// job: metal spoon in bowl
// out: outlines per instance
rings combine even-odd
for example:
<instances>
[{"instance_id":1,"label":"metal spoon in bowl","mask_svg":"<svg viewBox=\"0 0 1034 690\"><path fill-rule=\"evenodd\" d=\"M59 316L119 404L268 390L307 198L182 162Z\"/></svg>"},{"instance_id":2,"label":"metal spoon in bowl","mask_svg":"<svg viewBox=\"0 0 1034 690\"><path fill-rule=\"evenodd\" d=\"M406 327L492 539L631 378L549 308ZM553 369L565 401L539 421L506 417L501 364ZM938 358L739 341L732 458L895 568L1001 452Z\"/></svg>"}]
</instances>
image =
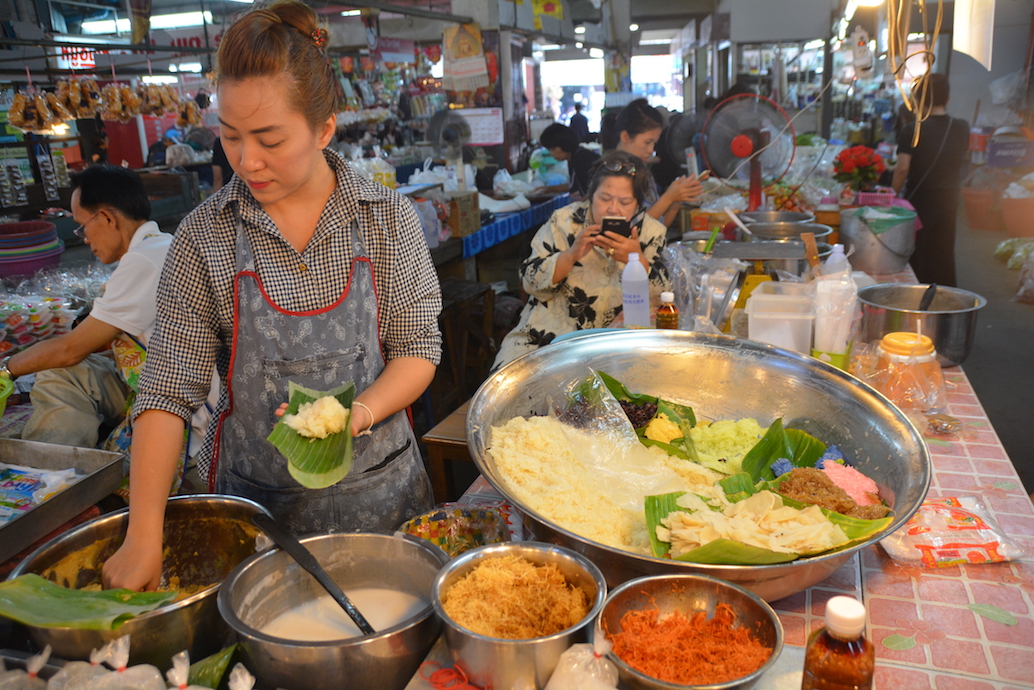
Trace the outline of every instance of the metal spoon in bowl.
<instances>
[{"instance_id":1,"label":"metal spoon in bowl","mask_svg":"<svg viewBox=\"0 0 1034 690\"><path fill-rule=\"evenodd\" d=\"M935 297L938 286L936 283L931 283L924 292L920 302L918 310L921 311L927 311L930 307Z\"/></svg>"},{"instance_id":2,"label":"metal spoon in bowl","mask_svg":"<svg viewBox=\"0 0 1034 690\"><path fill-rule=\"evenodd\" d=\"M330 577L317 560L297 539L265 513L257 513L252 518L252 522L264 532L280 547L286 552L303 568L308 571L344 610L364 634L369 635L377 634L374 629L341 589Z\"/></svg>"}]
</instances>

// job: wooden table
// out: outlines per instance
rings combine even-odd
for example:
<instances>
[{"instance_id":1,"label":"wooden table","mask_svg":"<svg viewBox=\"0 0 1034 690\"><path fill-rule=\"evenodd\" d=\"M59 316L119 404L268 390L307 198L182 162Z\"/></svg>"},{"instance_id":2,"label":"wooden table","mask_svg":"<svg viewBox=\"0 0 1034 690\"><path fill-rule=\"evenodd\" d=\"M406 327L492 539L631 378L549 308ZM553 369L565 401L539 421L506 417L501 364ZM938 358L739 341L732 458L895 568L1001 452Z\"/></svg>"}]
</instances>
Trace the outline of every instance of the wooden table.
<instances>
[{"instance_id":1,"label":"wooden table","mask_svg":"<svg viewBox=\"0 0 1034 690\"><path fill-rule=\"evenodd\" d=\"M421 438L427 446L429 474L436 503L453 500L457 495L453 473L450 464L457 461L472 462L466 440L466 416L469 405L469 399Z\"/></svg>"}]
</instances>

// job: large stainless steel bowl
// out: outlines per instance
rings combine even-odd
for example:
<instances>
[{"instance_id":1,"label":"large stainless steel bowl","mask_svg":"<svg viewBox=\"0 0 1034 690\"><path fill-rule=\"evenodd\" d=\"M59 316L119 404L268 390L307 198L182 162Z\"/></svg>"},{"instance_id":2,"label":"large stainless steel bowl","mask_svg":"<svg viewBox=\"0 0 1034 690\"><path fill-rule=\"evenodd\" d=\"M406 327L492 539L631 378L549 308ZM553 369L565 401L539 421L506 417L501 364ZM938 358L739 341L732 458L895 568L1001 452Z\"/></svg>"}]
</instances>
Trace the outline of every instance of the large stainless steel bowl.
<instances>
[{"instance_id":1,"label":"large stainless steel bowl","mask_svg":"<svg viewBox=\"0 0 1034 690\"><path fill-rule=\"evenodd\" d=\"M808 223L813 221L815 217L813 213L809 212L779 211L755 211L751 212L741 212L737 215L747 224L756 223Z\"/></svg>"},{"instance_id":2,"label":"large stainless steel bowl","mask_svg":"<svg viewBox=\"0 0 1034 690\"><path fill-rule=\"evenodd\" d=\"M754 594L738 586L707 576L691 574L650 576L630 581L613 591L607 598L597 620L597 628L611 634L622 632L621 619L627 612L655 608L659 611L662 618L677 611L690 618L700 611L712 620L719 604L728 604L735 616L733 627L749 629L754 639L772 650L772 654L760 668L738 679L705 685L688 685L660 680L638 671L612 652L608 655L617 667L621 681L631 690L689 690L697 687L703 690L751 690L775 663L782 651L784 634L780 620L772 608Z\"/></svg>"},{"instance_id":3,"label":"large stainless steel bowl","mask_svg":"<svg viewBox=\"0 0 1034 690\"><path fill-rule=\"evenodd\" d=\"M441 550L411 535L340 533L311 536L301 540L341 589L366 588L389 589L418 596L428 603L417 615L373 635L321 642L288 640L266 634L260 630L284 612L326 595L321 586L286 553L278 549L253 556L241 564L227 579L218 597L219 611L237 635L246 666L255 675L260 687L314 690L403 690L440 636L441 623L431 604L431 588L436 576L449 557Z\"/></svg>"},{"instance_id":4,"label":"large stainless steel bowl","mask_svg":"<svg viewBox=\"0 0 1034 690\"><path fill-rule=\"evenodd\" d=\"M131 634L131 664L150 663L161 669L170 668L172 655L188 649L192 659L200 659L222 648L231 633L217 611L216 598L219 585L240 562L255 552L258 531L251 523L252 515L266 510L256 503L236 497L219 495L193 495L170 498L166 511L162 583L170 588L209 587L179 601L129 620L116 630L84 630L60 627L47 628L27 626L30 637L40 648L51 644L54 656L68 660L88 660L91 651L116 638ZM79 589L98 582L102 565L122 543L128 523L128 508L85 523L57 537L35 551L12 571L11 578L27 573L39 574L63 586Z\"/></svg>"},{"instance_id":5,"label":"large stainless steel bowl","mask_svg":"<svg viewBox=\"0 0 1034 690\"><path fill-rule=\"evenodd\" d=\"M909 419L882 395L846 373L809 357L749 340L679 331L634 330L605 332L552 344L522 357L499 369L483 384L472 399L467 416L468 446L480 471L490 483L520 509L531 532L542 540L564 545L589 557L603 572L610 587L640 576L681 572L698 572L734 582L771 601L796 593L826 578L860 549L897 529L918 509L930 486L930 457L921 436ZM605 371L625 383L631 390L656 395L692 406L699 418L714 420L754 417L765 426L781 416L786 426L805 430L823 441L837 444L862 472L873 478L896 513L892 524L882 532L843 551L770 566L745 566L690 564L630 553L588 540L553 524L548 518L525 507L512 492L487 452L491 444L491 428L517 416L547 413L562 386L589 374L590 369Z\"/></svg>"},{"instance_id":6,"label":"large stainless steel bowl","mask_svg":"<svg viewBox=\"0 0 1034 690\"><path fill-rule=\"evenodd\" d=\"M737 236L744 241L762 241L801 242L801 235L805 233L812 233L816 240L823 241L828 239L833 231L830 226L812 222L751 222L747 226L751 233L749 236L740 229L737 230Z\"/></svg>"},{"instance_id":7,"label":"large stainless steel bowl","mask_svg":"<svg viewBox=\"0 0 1034 690\"><path fill-rule=\"evenodd\" d=\"M962 289L938 285L932 302L927 310L921 312L918 307L929 285L888 284L870 285L859 290L858 295L862 310L861 338L866 342L877 341L888 333L899 331L915 332L919 329L933 340L938 360L942 366L960 365L968 356L975 337L978 312L988 302L984 297Z\"/></svg>"},{"instance_id":8,"label":"large stainless steel bowl","mask_svg":"<svg viewBox=\"0 0 1034 690\"><path fill-rule=\"evenodd\" d=\"M581 554L551 544L531 542L513 542L476 548L455 559L442 569L435 581L432 594L434 607L445 625L445 636L454 661L478 687L502 689L520 687L543 688L551 677L563 652L573 645L588 640L588 629L603 606L607 589L602 573L595 565ZM450 587L486 560L515 555L537 565L553 564L558 567L569 583L584 590L590 606L589 612L578 624L550 636L520 640L493 638L470 631L457 623L445 612L443 601Z\"/></svg>"}]
</instances>

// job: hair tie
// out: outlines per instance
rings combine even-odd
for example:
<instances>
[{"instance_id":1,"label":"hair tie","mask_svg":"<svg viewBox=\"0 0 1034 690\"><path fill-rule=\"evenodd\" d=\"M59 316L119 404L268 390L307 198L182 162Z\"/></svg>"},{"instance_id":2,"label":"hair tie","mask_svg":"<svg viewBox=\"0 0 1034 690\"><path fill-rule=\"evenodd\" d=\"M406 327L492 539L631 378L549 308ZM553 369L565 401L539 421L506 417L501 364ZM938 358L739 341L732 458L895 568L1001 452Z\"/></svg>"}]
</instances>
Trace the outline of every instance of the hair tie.
<instances>
[{"instance_id":1,"label":"hair tie","mask_svg":"<svg viewBox=\"0 0 1034 690\"><path fill-rule=\"evenodd\" d=\"M328 33L326 29L318 28L311 32L310 37L313 41L318 49L323 50L324 46L327 42Z\"/></svg>"}]
</instances>

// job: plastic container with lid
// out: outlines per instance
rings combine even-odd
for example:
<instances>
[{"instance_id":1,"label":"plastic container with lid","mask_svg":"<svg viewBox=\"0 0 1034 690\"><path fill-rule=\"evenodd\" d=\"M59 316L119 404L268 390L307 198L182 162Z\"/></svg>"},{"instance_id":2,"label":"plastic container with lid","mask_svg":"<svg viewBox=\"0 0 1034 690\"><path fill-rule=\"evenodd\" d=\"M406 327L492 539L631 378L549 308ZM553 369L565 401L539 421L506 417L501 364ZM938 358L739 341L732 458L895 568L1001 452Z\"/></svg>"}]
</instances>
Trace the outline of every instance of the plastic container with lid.
<instances>
[{"instance_id":1,"label":"plastic container with lid","mask_svg":"<svg viewBox=\"0 0 1034 690\"><path fill-rule=\"evenodd\" d=\"M884 336L878 345L876 372L873 385L904 411L925 412L941 410L947 405L947 393L942 370L936 358L936 353L932 340L928 336L907 332L893 332Z\"/></svg>"},{"instance_id":2,"label":"plastic container with lid","mask_svg":"<svg viewBox=\"0 0 1034 690\"><path fill-rule=\"evenodd\" d=\"M874 647L865 636L866 610L864 604L855 599L845 596L834 596L826 603L825 626L812 633L807 644L801 690L869 690L872 686L874 667Z\"/></svg>"},{"instance_id":3,"label":"plastic container with lid","mask_svg":"<svg viewBox=\"0 0 1034 690\"><path fill-rule=\"evenodd\" d=\"M767 294L754 292L746 304L749 338L806 354L811 352L814 322L815 318L811 296L805 295L793 295Z\"/></svg>"},{"instance_id":4,"label":"plastic container with lid","mask_svg":"<svg viewBox=\"0 0 1034 690\"><path fill-rule=\"evenodd\" d=\"M675 299L674 293L669 291L661 292L660 299L661 303L658 308L656 314L656 328L663 329L679 329L679 312L674 303Z\"/></svg>"}]
</instances>

